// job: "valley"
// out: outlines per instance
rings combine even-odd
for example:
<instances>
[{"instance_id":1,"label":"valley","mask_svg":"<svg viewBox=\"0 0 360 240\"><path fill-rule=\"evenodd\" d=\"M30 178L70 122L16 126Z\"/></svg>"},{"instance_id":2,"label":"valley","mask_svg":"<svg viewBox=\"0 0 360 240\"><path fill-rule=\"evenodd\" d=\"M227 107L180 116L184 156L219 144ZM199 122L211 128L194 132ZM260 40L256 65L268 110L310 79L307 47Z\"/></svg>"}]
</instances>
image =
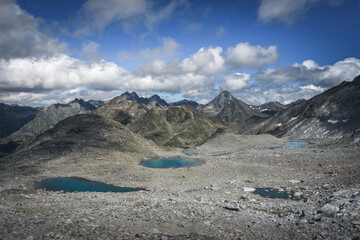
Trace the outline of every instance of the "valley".
<instances>
[{"instance_id":1,"label":"valley","mask_svg":"<svg viewBox=\"0 0 360 240\"><path fill-rule=\"evenodd\" d=\"M225 91L208 104L195 106L178 104L165 104L159 97L140 98L134 93L117 97L98 106L92 106L82 100L77 100L69 105L53 105L43 110L19 130L34 125L36 135L29 138L12 153L0 158L0 237L4 239L261 239L354 239L360 234L360 138L358 111L360 76L350 82L346 82L308 100L303 100L287 106L275 103L257 107L246 104ZM76 192L48 191L37 187L41 181L49 178L83 179L136 190L128 192ZM158 158L182 158L197 159L198 165L175 168L150 168L142 161ZM347 121L330 122L345 116ZM262 196L256 193L268 193L275 198ZM279 111L273 116L262 111ZM47 124L36 125L39 121Z\"/></svg>"}]
</instances>

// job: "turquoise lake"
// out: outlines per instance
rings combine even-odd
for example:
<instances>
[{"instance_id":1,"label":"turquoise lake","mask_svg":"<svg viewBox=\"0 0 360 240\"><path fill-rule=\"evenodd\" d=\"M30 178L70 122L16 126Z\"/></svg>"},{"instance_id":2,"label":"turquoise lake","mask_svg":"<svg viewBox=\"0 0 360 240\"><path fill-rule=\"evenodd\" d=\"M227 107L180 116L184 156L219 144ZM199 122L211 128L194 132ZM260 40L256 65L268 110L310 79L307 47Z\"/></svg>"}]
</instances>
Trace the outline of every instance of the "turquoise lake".
<instances>
[{"instance_id":1,"label":"turquoise lake","mask_svg":"<svg viewBox=\"0 0 360 240\"><path fill-rule=\"evenodd\" d=\"M140 165L151 168L175 168L190 167L199 166L201 163L201 161L196 159L189 159L174 157L172 158L168 158L154 159L146 160L141 162Z\"/></svg>"}]
</instances>

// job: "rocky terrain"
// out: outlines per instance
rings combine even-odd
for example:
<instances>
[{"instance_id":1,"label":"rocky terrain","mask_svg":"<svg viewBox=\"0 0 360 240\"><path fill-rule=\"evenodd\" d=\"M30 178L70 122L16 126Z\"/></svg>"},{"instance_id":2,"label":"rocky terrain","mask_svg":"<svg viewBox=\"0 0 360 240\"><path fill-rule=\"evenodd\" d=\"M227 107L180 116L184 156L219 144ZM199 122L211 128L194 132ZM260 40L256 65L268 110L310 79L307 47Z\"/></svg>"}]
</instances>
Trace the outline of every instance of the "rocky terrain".
<instances>
[{"instance_id":1,"label":"rocky terrain","mask_svg":"<svg viewBox=\"0 0 360 240\"><path fill-rule=\"evenodd\" d=\"M132 100L126 100L125 98L120 96L106 102L95 110L94 113L101 115L105 117L119 122L126 125L138 119L145 115L149 110L142 104Z\"/></svg>"},{"instance_id":2,"label":"rocky terrain","mask_svg":"<svg viewBox=\"0 0 360 240\"><path fill-rule=\"evenodd\" d=\"M165 108L153 108L141 118L129 125L129 129L134 132L139 134L144 137L152 140L159 145L164 145L169 146L186 148L204 143L206 140L223 127L220 123L207 117L196 109L188 105L181 106L172 106Z\"/></svg>"},{"instance_id":3,"label":"rocky terrain","mask_svg":"<svg viewBox=\"0 0 360 240\"><path fill-rule=\"evenodd\" d=\"M201 146L191 149L192 158L202 159L204 163L198 167L171 169L151 169L138 165L140 160L148 158L138 150L138 158L130 158L126 148L109 148L102 150L92 145L91 140L87 140L86 147L79 151L73 146L71 151L64 151L59 155L49 153L50 158L40 160L42 154L35 157L13 156L12 160L19 158L16 164L1 163L3 169L0 173L0 238L5 239L239 239L357 239L360 233L360 180L359 143L347 142L328 142L324 141L298 148L284 148L285 140L268 135L250 136L243 136L226 133L218 135ZM97 193L83 192L73 193L51 192L34 188L34 183L45 178L60 176L76 176L121 186L146 188L148 191L124 193ZM273 188L282 191L293 191L298 200L265 198L251 192L252 188ZM185 156L179 148L153 148L149 142L149 147L159 156ZM48 139L64 139L62 135L53 135L49 132L42 136L41 143ZM66 125L54 127L58 132L70 132ZM112 120L105 134L111 134L112 125L122 125ZM54 148L59 148L60 144L54 144ZM100 117L96 122L105 120ZM126 144L125 140L117 144Z\"/></svg>"},{"instance_id":4,"label":"rocky terrain","mask_svg":"<svg viewBox=\"0 0 360 240\"><path fill-rule=\"evenodd\" d=\"M281 137L298 139L321 138L340 138L347 134L350 134L360 128L360 75L351 82L344 82L339 85L324 92L308 100L301 100L294 103L292 105L276 114L273 118L268 118L257 122L249 121L239 126L235 132L243 134L256 134L269 133L276 136Z\"/></svg>"},{"instance_id":5,"label":"rocky terrain","mask_svg":"<svg viewBox=\"0 0 360 240\"><path fill-rule=\"evenodd\" d=\"M360 134L359 117L360 76L352 82L345 82L309 100L300 100L281 110L272 117L261 114L261 109L243 103L227 92L223 92L207 105L197 106L203 113L189 105L158 107L153 104L147 106L121 96L107 102L91 113L77 115L65 118L14 153L0 159L0 239L213 239L360 239ZM77 177L124 187L142 188L147 190L123 193L77 192L54 192L36 188L36 183L44 179L54 177ZM145 167L139 164L143 160L168 157L181 157L198 159L202 164L195 167L160 169ZM287 139L306 140L310 144L294 148L286 147ZM229 131L237 132L256 135L237 135ZM263 194L276 194L271 197L261 196L258 191ZM227 129L220 123L216 119L227 125Z\"/></svg>"}]
</instances>

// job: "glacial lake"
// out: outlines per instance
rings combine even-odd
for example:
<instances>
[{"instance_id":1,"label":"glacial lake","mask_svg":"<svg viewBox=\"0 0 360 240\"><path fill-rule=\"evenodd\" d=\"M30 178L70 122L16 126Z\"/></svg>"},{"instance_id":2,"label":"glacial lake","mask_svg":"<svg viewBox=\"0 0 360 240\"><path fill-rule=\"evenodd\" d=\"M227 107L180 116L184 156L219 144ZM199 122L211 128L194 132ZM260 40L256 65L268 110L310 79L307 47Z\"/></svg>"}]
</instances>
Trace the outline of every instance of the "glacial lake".
<instances>
[{"instance_id":1,"label":"glacial lake","mask_svg":"<svg viewBox=\"0 0 360 240\"><path fill-rule=\"evenodd\" d=\"M78 192L132 192L134 191L147 190L143 188L133 188L121 187L103 183L101 182L92 181L87 179L75 177L59 177L57 178L48 178L36 183L35 186L38 189L44 189L50 191Z\"/></svg>"},{"instance_id":2,"label":"glacial lake","mask_svg":"<svg viewBox=\"0 0 360 240\"><path fill-rule=\"evenodd\" d=\"M309 144L311 143L303 142L290 142L286 144L283 146L288 147L299 147L304 146Z\"/></svg>"},{"instance_id":3,"label":"glacial lake","mask_svg":"<svg viewBox=\"0 0 360 240\"><path fill-rule=\"evenodd\" d=\"M169 158L153 159L147 160L140 162L140 165L151 168L175 168L190 167L199 166L202 162L201 160L195 159L184 159L186 158L172 157L174 158Z\"/></svg>"}]
</instances>

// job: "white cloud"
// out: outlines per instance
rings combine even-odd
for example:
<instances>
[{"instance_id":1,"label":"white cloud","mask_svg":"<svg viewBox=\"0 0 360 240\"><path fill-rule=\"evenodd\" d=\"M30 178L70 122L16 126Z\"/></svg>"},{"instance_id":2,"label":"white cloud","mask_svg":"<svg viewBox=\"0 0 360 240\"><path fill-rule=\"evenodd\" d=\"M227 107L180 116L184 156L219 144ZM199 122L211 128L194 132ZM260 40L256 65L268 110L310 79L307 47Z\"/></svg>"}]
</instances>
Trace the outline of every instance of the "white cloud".
<instances>
[{"instance_id":1,"label":"white cloud","mask_svg":"<svg viewBox=\"0 0 360 240\"><path fill-rule=\"evenodd\" d=\"M300 89L305 90L312 90L317 92L321 92L320 93L326 90L324 89L326 88L318 87L320 86L315 86L312 84L304 86L300 86Z\"/></svg>"},{"instance_id":2,"label":"white cloud","mask_svg":"<svg viewBox=\"0 0 360 240\"><path fill-rule=\"evenodd\" d=\"M356 58L346 58L346 59L339 61L333 65L320 66L312 60L307 60L300 64L296 63L291 66L279 66L274 69L267 69L259 72L256 77L258 80L275 83L279 83L300 82L306 84L313 84L317 86L325 88L332 87L344 81L351 81L360 74L360 60Z\"/></svg>"},{"instance_id":3,"label":"white cloud","mask_svg":"<svg viewBox=\"0 0 360 240\"><path fill-rule=\"evenodd\" d=\"M132 28L136 25L141 24L147 27L147 29L152 30L153 26L159 22L171 16L175 9L185 4L187 1L172 1L165 6L154 10L156 3L155 1L137 0L105 0L101 1L95 0L87 0L83 5L80 11L81 14L84 18L84 25L78 29L75 34L78 35L86 35L90 34L94 31L101 31L112 23L120 23L126 31Z\"/></svg>"},{"instance_id":4,"label":"white cloud","mask_svg":"<svg viewBox=\"0 0 360 240\"><path fill-rule=\"evenodd\" d=\"M267 48L264 48L258 45L252 46L247 42L243 43L239 43L234 47L229 47L226 52L227 56L226 57L226 63L232 67L237 69L244 68L257 68L274 63L274 62L278 61L279 55L277 51L277 47L272 45Z\"/></svg>"},{"instance_id":5,"label":"white cloud","mask_svg":"<svg viewBox=\"0 0 360 240\"><path fill-rule=\"evenodd\" d=\"M83 44L82 55L86 57L86 58L93 59L99 59L101 56L101 54L99 50L100 46L101 45L95 42L91 41L86 44Z\"/></svg>"},{"instance_id":6,"label":"white cloud","mask_svg":"<svg viewBox=\"0 0 360 240\"><path fill-rule=\"evenodd\" d=\"M0 99L6 102L16 102L25 101L29 104L41 103L51 98L44 97L44 92L49 92L54 91L53 95L62 101L66 100L86 91L91 92L93 96L97 96L102 99L101 94L94 94L97 92L104 92L132 90L139 91L159 91L177 93L185 92L194 89L204 92L208 91L213 88L214 78L201 74L186 72L174 75L170 74L157 76L153 75L135 75L128 72L114 63L103 60L98 62L88 63L64 54L60 54L52 57L26 58L5 60L0 60ZM77 89L83 89L80 93Z\"/></svg>"},{"instance_id":7,"label":"white cloud","mask_svg":"<svg viewBox=\"0 0 360 240\"><path fill-rule=\"evenodd\" d=\"M60 54L52 57L28 58L4 60L0 60L0 89L11 91L39 91L61 89L70 89L81 86L97 89L113 89L121 86L121 81L127 77L127 72L112 62L107 62L103 60L97 63L86 63L75 58L70 57L64 54Z\"/></svg>"},{"instance_id":8,"label":"white cloud","mask_svg":"<svg viewBox=\"0 0 360 240\"><path fill-rule=\"evenodd\" d=\"M208 75L221 73L226 72L225 61L221 55L222 51L222 47L209 47L207 48L201 48L195 53L190 57L184 59L180 62L177 60L170 62L165 62L167 61L157 59L150 63L145 63L140 66L139 71L139 75L167 75L165 74L179 75L191 73L196 74L203 74Z\"/></svg>"},{"instance_id":9,"label":"white cloud","mask_svg":"<svg viewBox=\"0 0 360 240\"><path fill-rule=\"evenodd\" d=\"M310 8L314 6L318 3L325 3L331 6L337 6L343 3L343 0L261 0L260 6L258 10L258 18L262 21L266 23L276 20L280 22L284 22L288 24L293 24L296 20L307 12Z\"/></svg>"},{"instance_id":10,"label":"white cloud","mask_svg":"<svg viewBox=\"0 0 360 240\"><path fill-rule=\"evenodd\" d=\"M177 52L178 47L179 48L180 44L174 40L170 38L163 38L162 41L162 46L157 48L151 49L145 49L138 51L140 52L133 53L125 51L121 52L117 55L120 60L135 59L151 59L162 58L173 57Z\"/></svg>"},{"instance_id":11,"label":"white cloud","mask_svg":"<svg viewBox=\"0 0 360 240\"><path fill-rule=\"evenodd\" d=\"M224 58L221 55L223 51L221 47L211 47L207 48L200 48L199 51L194 54L189 58L185 58L180 65L183 71L188 72L193 72L203 74L213 74L222 73L226 71Z\"/></svg>"},{"instance_id":12,"label":"white cloud","mask_svg":"<svg viewBox=\"0 0 360 240\"><path fill-rule=\"evenodd\" d=\"M0 4L0 57L5 59L34 56L51 55L66 50L66 44L59 41L39 31L39 20L22 10L15 2L15 0L2 0Z\"/></svg>"},{"instance_id":13,"label":"white cloud","mask_svg":"<svg viewBox=\"0 0 360 240\"><path fill-rule=\"evenodd\" d=\"M219 37L225 34L226 32L225 28L222 26L220 26L217 31L216 34L217 37Z\"/></svg>"},{"instance_id":14,"label":"white cloud","mask_svg":"<svg viewBox=\"0 0 360 240\"><path fill-rule=\"evenodd\" d=\"M234 73L236 74L229 75L225 75L224 78L225 82L221 87L221 89L231 91L236 91L242 89L247 86L250 80L250 74L244 73Z\"/></svg>"}]
</instances>

